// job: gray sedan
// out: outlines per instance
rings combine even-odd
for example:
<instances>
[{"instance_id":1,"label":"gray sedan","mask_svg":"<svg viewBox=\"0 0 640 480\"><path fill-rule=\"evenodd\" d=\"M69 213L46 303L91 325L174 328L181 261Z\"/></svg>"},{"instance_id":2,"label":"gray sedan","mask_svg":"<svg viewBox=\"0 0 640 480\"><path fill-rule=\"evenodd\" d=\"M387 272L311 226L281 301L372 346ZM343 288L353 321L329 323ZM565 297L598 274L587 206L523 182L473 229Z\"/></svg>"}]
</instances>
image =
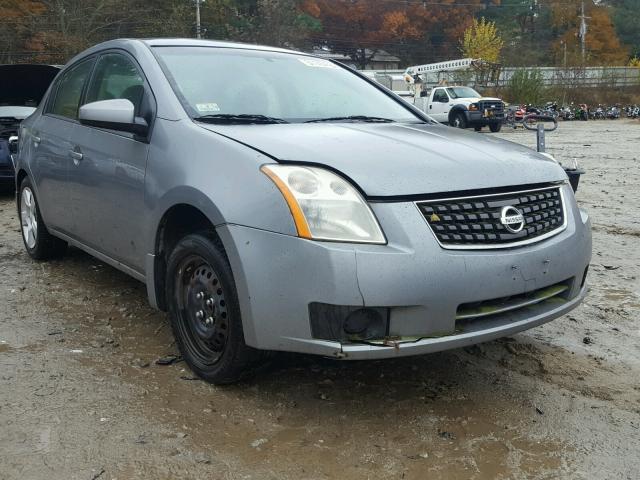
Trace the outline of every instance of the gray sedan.
<instances>
[{"instance_id":1,"label":"gray sedan","mask_svg":"<svg viewBox=\"0 0 640 480\"><path fill-rule=\"evenodd\" d=\"M22 123L16 172L18 206L25 248L38 261L62 255L69 243L146 283L150 304L169 313L179 349L193 371L214 384L236 382L264 358L264 351L294 351L345 359L374 359L420 354L464 346L512 334L557 318L576 307L586 295L585 280L592 250L589 216L579 209L565 173L557 162L526 148L491 137L441 126L378 84L340 64L301 53L265 47L194 40L117 40L95 46L71 60L54 82L35 114Z\"/></svg>"}]
</instances>

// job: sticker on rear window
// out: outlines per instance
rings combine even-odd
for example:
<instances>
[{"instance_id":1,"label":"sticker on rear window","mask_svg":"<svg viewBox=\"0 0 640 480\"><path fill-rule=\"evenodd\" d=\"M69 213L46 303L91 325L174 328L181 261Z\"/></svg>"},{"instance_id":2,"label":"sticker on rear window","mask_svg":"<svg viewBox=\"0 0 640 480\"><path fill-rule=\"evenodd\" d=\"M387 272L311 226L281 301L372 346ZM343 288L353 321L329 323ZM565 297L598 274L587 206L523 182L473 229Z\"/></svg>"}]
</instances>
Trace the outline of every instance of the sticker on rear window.
<instances>
[{"instance_id":1,"label":"sticker on rear window","mask_svg":"<svg viewBox=\"0 0 640 480\"><path fill-rule=\"evenodd\" d=\"M200 104L196 104L196 107L199 112L219 112L220 108L217 103L198 103Z\"/></svg>"},{"instance_id":2,"label":"sticker on rear window","mask_svg":"<svg viewBox=\"0 0 640 480\"><path fill-rule=\"evenodd\" d=\"M306 65L306 66L318 68L327 68L338 69L337 65L327 60L318 58L308 57L306 58L299 58L299 61Z\"/></svg>"}]
</instances>

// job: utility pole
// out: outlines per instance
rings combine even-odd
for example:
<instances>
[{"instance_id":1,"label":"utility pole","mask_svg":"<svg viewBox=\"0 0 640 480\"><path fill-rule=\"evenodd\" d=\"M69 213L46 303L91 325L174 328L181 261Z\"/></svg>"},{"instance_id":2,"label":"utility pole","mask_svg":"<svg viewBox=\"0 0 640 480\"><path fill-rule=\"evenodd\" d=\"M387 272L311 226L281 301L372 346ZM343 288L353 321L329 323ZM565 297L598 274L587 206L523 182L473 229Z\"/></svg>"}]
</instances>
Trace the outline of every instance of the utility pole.
<instances>
[{"instance_id":1,"label":"utility pole","mask_svg":"<svg viewBox=\"0 0 640 480\"><path fill-rule=\"evenodd\" d=\"M201 31L201 24L200 5L205 1L203 0L195 0L196 6L196 35L197 39L201 39L202 38Z\"/></svg>"},{"instance_id":2,"label":"utility pole","mask_svg":"<svg viewBox=\"0 0 640 480\"><path fill-rule=\"evenodd\" d=\"M579 34L581 41L581 47L582 61L584 65L586 58L586 42L587 28L587 24L586 20L590 18L585 16L585 4L584 0L582 0L581 5L581 15L578 17L581 19L580 26Z\"/></svg>"}]
</instances>

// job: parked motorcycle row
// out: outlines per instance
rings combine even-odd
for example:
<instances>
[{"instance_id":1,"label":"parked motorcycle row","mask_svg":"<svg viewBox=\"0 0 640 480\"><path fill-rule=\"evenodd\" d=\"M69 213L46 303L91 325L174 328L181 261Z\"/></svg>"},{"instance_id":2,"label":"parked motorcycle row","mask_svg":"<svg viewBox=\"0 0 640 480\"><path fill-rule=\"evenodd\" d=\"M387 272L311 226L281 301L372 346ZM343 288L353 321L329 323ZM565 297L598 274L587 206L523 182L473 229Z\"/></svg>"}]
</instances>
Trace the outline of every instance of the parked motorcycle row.
<instances>
[{"instance_id":1,"label":"parked motorcycle row","mask_svg":"<svg viewBox=\"0 0 640 480\"><path fill-rule=\"evenodd\" d=\"M506 124L515 128L523 124L525 117L536 114L535 115L552 118L565 121L580 120L584 121L591 120L604 120L608 119L613 120L623 117L635 119L640 118L640 105L628 105L623 107L619 104L613 105L599 105L590 107L586 104L576 104L572 103L565 106L560 106L554 102L548 102L542 107L537 107L530 104L526 105L513 105L509 106L506 118Z\"/></svg>"}]
</instances>

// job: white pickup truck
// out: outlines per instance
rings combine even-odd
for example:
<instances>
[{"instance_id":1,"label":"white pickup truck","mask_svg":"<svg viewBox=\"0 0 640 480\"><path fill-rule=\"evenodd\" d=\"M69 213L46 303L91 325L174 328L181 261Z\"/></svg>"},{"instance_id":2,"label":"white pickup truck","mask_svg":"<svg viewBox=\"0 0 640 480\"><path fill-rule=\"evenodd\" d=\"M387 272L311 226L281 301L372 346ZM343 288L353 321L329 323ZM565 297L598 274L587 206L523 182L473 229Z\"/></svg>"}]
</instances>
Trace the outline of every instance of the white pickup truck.
<instances>
[{"instance_id":1,"label":"white pickup truck","mask_svg":"<svg viewBox=\"0 0 640 480\"><path fill-rule=\"evenodd\" d=\"M503 101L497 98L491 98L483 97L472 88L464 86L440 86L427 90L423 90L414 101L415 105L436 120L460 128L474 127L476 131L480 131L483 126L489 126L491 132L499 132L505 119L505 107Z\"/></svg>"}]
</instances>

